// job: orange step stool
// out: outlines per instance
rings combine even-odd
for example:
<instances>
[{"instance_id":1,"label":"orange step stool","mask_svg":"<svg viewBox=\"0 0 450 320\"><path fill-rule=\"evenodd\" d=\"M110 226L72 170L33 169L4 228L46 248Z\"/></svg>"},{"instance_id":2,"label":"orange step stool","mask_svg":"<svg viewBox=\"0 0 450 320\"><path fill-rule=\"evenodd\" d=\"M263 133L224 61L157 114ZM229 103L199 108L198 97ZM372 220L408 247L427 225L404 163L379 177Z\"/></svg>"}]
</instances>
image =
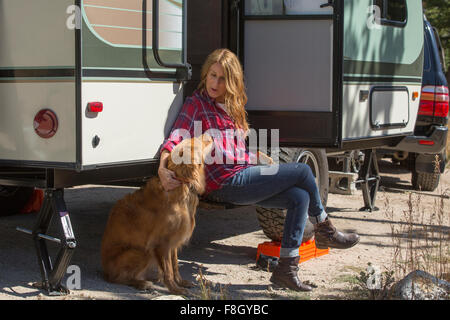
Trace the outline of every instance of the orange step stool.
<instances>
[{"instance_id":1,"label":"orange step stool","mask_svg":"<svg viewBox=\"0 0 450 320\"><path fill-rule=\"evenodd\" d=\"M310 240L301 244L299 249L299 253L300 259L299 264L312 258L316 258L329 253L329 248L325 249L318 249L315 244L315 240ZM261 254L272 257L278 257L279 259L280 253L281 243L272 241L273 242L265 242L258 245L257 254L256 260L258 260Z\"/></svg>"}]
</instances>

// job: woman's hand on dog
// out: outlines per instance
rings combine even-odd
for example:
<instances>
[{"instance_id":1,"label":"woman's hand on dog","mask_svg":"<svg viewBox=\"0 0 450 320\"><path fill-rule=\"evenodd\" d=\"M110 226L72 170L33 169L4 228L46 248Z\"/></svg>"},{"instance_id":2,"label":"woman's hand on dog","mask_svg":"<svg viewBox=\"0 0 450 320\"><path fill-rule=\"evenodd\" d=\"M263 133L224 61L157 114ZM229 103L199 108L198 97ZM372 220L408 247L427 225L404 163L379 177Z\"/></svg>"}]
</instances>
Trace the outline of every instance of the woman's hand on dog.
<instances>
[{"instance_id":1,"label":"woman's hand on dog","mask_svg":"<svg viewBox=\"0 0 450 320\"><path fill-rule=\"evenodd\" d=\"M158 174L161 181L161 183L165 191L169 191L172 190L181 185L181 181L177 180L174 172L166 168L162 167L161 166L158 170Z\"/></svg>"},{"instance_id":2,"label":"woman's hand on dog","mask_svg":"<svg viewBox=\"0 0 450 320\"><path fill-rule=\"evenodd\" d=\"M169 191L181 185L180 181L176 179L176 176L174 172L168 169L167 168L168 156L169 158L170 153L166 150L164 150L161 154L160 165L158 169L158 175L161 181L161 183L165 191Z\"/></svg>"}]
</instances>

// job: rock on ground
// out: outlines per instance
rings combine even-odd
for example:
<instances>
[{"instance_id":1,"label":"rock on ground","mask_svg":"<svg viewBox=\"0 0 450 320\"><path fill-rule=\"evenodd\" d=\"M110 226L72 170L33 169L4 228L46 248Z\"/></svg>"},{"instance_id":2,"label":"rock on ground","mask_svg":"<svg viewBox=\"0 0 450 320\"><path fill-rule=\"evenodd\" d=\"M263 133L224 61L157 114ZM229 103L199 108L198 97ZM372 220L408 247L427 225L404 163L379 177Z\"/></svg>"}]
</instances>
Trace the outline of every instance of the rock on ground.
<instances>
[{"instance_id":1,"label":"rock on ground","mask_svg":"<svg viewBox=\"0 0 450 320\"><path fill-rule=\"evenodd\" d=\"M395 284L393 291L395 297L405 300L445 300L449 299L450 283L444 280L439 279L426 272L419 270L417 270L410 273L404 278Z\"/></svg>"}]
</instances>

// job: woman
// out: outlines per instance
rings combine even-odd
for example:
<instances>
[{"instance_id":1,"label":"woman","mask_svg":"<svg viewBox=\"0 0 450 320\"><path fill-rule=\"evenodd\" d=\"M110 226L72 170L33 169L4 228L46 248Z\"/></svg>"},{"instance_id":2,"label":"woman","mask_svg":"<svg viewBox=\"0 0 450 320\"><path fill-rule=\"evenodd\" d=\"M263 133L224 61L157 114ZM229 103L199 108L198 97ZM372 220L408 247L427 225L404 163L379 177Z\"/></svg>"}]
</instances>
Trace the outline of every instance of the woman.
<instances>
[{"instance_id":1,"label":"woman","mask_svg":"<svg viewBox=\"0 0 450 320\"><path fill-rule=\"evenodd\" d=\"M311 287L301 282L298 277L299 252L307 217L314 224L316 245L321 247L348 248L359 242L359 236L355 234L347 234L337 231L330 222L322 205L315 179L309 166L302 163L280 164L275 175L261 174L261 170L268 167L254 164L254 156L242 142L242 139L227 139L227 132L248 132L249 126L246 119L245 105L247 101L242 68L238 59L232 52L226 49L218 49L210 54L202 67L201 80L197 91L187 99L173 127L173 131L161 146L161 158L158 173L164 189L168 191L177 187L182 183L166 168L168 156L173 147L183 139L180 130L188 131L192 137L201 124L201 133L214 130L224 133L221 138L215 137L216 149L223 152L214 158L219 160L205 166L207 187L204 196L215 201L244 205L252 204L264 207L287 209L279 262L272 275L270 281L278 285L298 291L311 291Z\"/></svg>"}]
</instances>

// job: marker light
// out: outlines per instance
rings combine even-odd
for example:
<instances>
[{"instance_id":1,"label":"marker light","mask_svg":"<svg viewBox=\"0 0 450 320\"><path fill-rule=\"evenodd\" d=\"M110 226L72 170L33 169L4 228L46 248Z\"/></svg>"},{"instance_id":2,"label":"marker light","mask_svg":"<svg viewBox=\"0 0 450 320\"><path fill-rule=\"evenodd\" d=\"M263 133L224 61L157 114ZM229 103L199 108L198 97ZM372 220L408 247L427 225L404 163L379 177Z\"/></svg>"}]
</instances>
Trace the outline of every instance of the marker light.
<instances>
[{"instance_id":1,"label":"marker light","mask_svg":"<svg viewBox=\"0 0 450 320\"><path fill-rule=\"evenodd\" d=\"M103 110L103 103L101 102L92 102L88 103L88 111L91 112L96 112L94 113L102 112Z\"/></svg>"}]
</instances>

